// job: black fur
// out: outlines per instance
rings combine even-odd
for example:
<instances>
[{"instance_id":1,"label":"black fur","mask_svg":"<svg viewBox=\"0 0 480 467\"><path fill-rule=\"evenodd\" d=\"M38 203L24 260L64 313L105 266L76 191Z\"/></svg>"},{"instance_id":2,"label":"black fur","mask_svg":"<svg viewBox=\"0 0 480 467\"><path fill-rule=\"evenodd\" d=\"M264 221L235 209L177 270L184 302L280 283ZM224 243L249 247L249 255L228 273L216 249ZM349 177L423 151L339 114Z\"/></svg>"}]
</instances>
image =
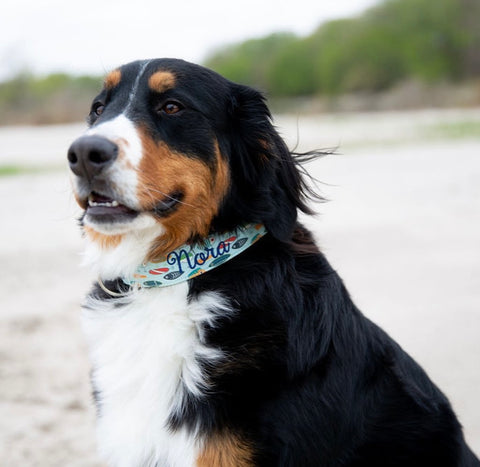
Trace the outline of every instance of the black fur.
<instances>
[{"instance_id":1,"label":"black fur","mask_svg":"<svg viewBox=\"0 0 480 467\"><path fill-rule=\"evenodd\" d=\"M431 382L420 367L380 329L364 317L353 304L341 280L320 252L312 254L307 232L298 225L290 243L282 242L271 237L265 238L239 258L193 281L191 288L192 297L206 290L221 290L238 308L237 319L225 321L222 327L207 330L210 343L228 351L233 363L221 375L216 368L212 376L219 391L202 403L193 403L182 419L183 423L203 423L207 430L214 426L232 426L256 441L258 465L285 466L468 466L479 465L464 443L461 428L446 398ZM302 246L308 246L308 252L302 252Z\"/></svg>"},{"instance_id":2,"label":"black fur","mask_svg":"<svg viewBox=\"0 0 480 467\"><path fill-rule=\"evenodd\" d=\"M151 117L159 96L147 96L147 85L144 90L149 106L131 108L129 118L146 125L153 139L164 141L174 149L206 161L211 159L214 136L230 168L231 186L211 229L224 232L246 222L263 222L270 233L236 258L209 272L190 281L190 295L192 299L206 291L219 291L236 309L236 313L205 329L206 342L228 354L228 361L215 366L203 365L211 383L211 392L202 398L190 397L170 421L173 430L182 426L199 427L202 433L220 432L225 429L242 435L252 447L256 466L347 466L351 467L436 466L466 467L480 464L465 443L460 426L447 399L422 370L400 347L356 308L338 275L315 245L311 235L297 220L298 210L308 213L307 199L309 191L298 163L274 128L263 96L255 90L229 82L213 72L182 61L160 60L147 65L153 70L160 68L170 70L178 77L178 84L167 96L185 102L186 110L177 117L160 121ZM107 96L105 92L99 98L107 105L102 119L121 109L127 96L121 85ZM122 79L133 79L141 63L137 62L122 68Z\"/></svg>"},{"instance_id":3,"label":"black fur","mask_svg":"<svg viewBox=\"0 0 480 467\"><path fill-rule=\"evenodd\" d=\"M229 361L225 368L205 368L214 383L213 395L201 400L191 400L181 417L171 421L174 426L200 424L206 431L229 428L239 432L254 443L257 464L268 466L474 466L480 464L465 444L460 426L446 398L428 378L422 369L386 334L362 315L352 302L339 276L316 247L310 234L297 221L297 210L310 212L305 200L308 191L295 161L271 123L269 111L262 96L254 90L235 85L231 90L230 129L222 146L227 148L233 178L230 193L213 226L231 227L231 221L262 221L270 234L233 261L191 281L190 292L192 298L208 290L219 291L236 305L238 313L211 329L206 329L208 343L227 352Z\"/></svg>"}]
</instances>

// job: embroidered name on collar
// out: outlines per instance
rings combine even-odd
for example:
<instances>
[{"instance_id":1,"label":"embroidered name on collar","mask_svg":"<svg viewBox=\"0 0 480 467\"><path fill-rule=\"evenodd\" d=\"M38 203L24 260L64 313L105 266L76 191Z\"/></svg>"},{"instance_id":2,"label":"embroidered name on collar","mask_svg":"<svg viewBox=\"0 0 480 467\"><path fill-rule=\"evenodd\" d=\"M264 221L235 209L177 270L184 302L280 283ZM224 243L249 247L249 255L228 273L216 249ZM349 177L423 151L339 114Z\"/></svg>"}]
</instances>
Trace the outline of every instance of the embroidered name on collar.
<instances>
[{"instance_id":1,"label":"embroidered name on collar","mask_svg":"<svg viewBox=\"0 0 480 467\"><path fill-rule=\"evenodd\" d=\"M233 231L218 235L212 235L202 243L191 245L184 245L169 253L164 260L156 263L151 262L145 263L138 267L133 276L121 278L128 285L146 288L171 286L191 279L209 271L240 254L266 234L266 228L261 224L248 224Z\"/></svg>"}]
</instances>

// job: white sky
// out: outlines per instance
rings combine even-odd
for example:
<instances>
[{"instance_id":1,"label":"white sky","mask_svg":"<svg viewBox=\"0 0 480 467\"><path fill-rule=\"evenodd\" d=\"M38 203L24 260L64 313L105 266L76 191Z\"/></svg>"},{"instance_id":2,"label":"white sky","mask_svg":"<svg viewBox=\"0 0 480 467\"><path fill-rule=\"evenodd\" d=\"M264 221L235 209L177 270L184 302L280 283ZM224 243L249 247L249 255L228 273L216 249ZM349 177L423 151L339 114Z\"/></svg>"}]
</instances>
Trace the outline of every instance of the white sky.
<instances>
[{"instance_id":1,"label":"white sky","mask_svg":"<svg viewBox=\"0 0 480 467\"><path fill-rule=\"evenodd\" d=\"M25 68L43 74L55 71L101 74L121 64L135 59L155 57L176 57L200 63L209 52L222 45L279 31L291 31L301 35L308 34L324 21L335 18L355 15L378 1L371 0L296 0L287 2L280 0L237 0L233 2L217 0L139 0L126 2L121 0L78 0L74 2L67 0L3 0L0 12L0 79L4 79Z\"/></svg>"}]
</instances>

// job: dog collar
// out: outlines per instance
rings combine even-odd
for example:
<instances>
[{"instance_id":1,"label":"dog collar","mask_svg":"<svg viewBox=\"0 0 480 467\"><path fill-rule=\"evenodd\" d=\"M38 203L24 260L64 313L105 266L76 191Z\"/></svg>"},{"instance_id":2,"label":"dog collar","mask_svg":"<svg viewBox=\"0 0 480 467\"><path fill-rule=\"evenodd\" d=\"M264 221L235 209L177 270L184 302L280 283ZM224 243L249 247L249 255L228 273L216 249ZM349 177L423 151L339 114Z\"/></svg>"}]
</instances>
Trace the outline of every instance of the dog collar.
<instances>
[{"instance_id":1,"label":"dog collar","mask_svg":"<svg viewBox=\"0 0 480 467\"><path fill-rule=\"evenodd\" d=\"M233 231L220 234L212 234L202 242L190 245L183 245L167 254L161 262L147 262L138 267L133 275L121 278L125 284L135 287L149 288L171 286L191 279L209 271L242 253L268 232L262 224L246 224Z\"/></svg>"}]
</instances>

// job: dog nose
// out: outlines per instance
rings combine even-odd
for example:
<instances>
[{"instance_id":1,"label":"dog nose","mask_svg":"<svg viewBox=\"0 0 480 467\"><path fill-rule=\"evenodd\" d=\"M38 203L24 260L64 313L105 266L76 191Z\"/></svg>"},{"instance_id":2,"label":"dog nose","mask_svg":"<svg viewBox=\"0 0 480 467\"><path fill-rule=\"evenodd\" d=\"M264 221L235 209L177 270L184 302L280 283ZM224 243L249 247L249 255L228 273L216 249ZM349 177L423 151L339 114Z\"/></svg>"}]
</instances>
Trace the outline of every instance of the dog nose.
<instances>
[{"instance_id":1,"label":"dog nose","mask_svg":"<svg viewBox=\"0 0 480 467\"><path fill-rule=\"evenodd\" d=\"M82 136L73 142L68 151L68 159L70 168L74 174L80 177L84 177L90 180L101 173L103 169L112 164L116 158L118 153L118 146L114 143L100 136L93 135L91 136Z\"/></svg>"}]
</instances>

